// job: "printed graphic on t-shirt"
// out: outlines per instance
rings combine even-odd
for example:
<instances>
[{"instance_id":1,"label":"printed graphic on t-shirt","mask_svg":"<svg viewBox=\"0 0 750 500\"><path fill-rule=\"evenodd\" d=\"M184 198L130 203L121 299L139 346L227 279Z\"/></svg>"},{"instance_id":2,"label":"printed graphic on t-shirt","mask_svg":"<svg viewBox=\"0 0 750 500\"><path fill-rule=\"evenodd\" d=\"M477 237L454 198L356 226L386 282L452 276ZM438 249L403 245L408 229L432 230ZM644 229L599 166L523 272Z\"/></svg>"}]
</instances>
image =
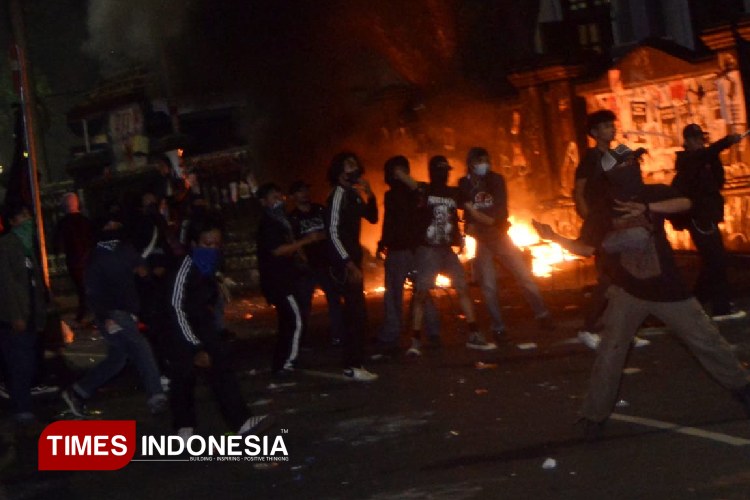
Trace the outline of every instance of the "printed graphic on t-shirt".
<instances>
[{"instance_id":1,"label":"printed graphic on t-shirt","mask_svg":"<svg viewBox=\"0 0 750 500\"><path fill-rule=\"evenodd\" d=\"M301 235L306 235L315 232L321 232L325 230L324 222L322 217L316 217L304 218L299 218L299 230Z\"/></svg>"},{"instance_id":2,"label":"printed graphic on t-shirt","mask_svg":"<svg viewBox=\"0 0 750 500\"><path fill-rule=\"evenodd\" d=\"M451 244L456 227L456 223L454 215L457 207L456 201L453 198L449 198L429 195L427 198L427 204L431 210L431 221L427 228L426 237L428 245L438 245Z\"/></svg>"},{"instance_id":3,"label":"printed graphic on t-shirt","mask_svg":"<svg viewBox=\"0 0 750 500\"><path fill-rule=\"evenodd\" d=\"M474 208L478 210L485 209L493 207L494 203L494 198L490 193L483 191L478 191L474 196L473 203L474 201Z\"/></svg>"}]
</instances>

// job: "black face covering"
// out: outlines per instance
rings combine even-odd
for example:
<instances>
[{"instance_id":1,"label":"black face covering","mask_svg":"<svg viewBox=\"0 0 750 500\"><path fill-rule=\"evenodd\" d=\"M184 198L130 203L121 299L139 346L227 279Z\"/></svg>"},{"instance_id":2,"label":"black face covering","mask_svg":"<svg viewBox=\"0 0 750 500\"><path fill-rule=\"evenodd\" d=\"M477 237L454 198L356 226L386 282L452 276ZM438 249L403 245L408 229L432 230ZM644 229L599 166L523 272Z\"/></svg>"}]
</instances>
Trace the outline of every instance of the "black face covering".
<instances>
[{"instance_id":1,"label":"black face covering","mask_svg":"<svg viewBox=\"0 0 750 500\"><path fill-rule=\"evenodd\" d=\"M448 171L444 169L438 169L430 172L430 180L432 184L443 186L447 184L449 175Z\"/></svg>"},{"instance_id":2,"label":"black face covering","mask_svg":"<svg viewBox=\"0 0 750 500\"><path fill-rule=\"evenodd\" d=\"M362 174L362 170L358 169L349 173L348 173L346 177L348 182L352 183L356 183L360 178Z\"/></svg>"},{"instance_id":3,"label":"black face covering","mask_svg":"<svg viewBox=\"0 0 750 500\"><path fill-rule=\"evenodd\" d=\"M157 214L159 211L159 205L156 203L150 203L145 206L145 213L150 214Z\"/></svg>"}]
</instances>

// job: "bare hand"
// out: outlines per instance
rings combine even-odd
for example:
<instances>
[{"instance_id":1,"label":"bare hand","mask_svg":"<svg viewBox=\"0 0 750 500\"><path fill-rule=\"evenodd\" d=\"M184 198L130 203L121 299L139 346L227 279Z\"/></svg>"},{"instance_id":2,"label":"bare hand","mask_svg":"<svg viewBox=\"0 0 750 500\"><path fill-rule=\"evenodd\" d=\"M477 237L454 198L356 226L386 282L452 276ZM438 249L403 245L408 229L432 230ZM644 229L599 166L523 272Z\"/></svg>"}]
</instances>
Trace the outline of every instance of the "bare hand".
<instances>
[{"instance_id":1,"label":"bare hand","mask_svg":"<svg viewBox=\"0 0 750 500\"><path fill-rule=\"evenodd\" d=\"M324 232L320 231L316 231L316 232L309 233L305 238L305 239L307 243L311 243L324 240L326 239L326 235Z\"/></svg>"},{"instance_id":2,"label":"bare hand","mask_svg":"<svg viewBox=\"0 0 750 500\"><path fill-rule=\"evenodd\" d=\"M194 356L194 366L201 368L211 368L211 357L206 351L202 350L197 352Z\"/></svg>"},{"instance_id":3,"label":"bare hand","mask_svg":"<svg viewBox=\"0 0 750 500\"><path fill-rule=\"evenodd\" d=\"M363 191L365 195L370 196L373 194L369 183L366 179L362 178L360 178L357 183L356 185L359 189Z\"/></svg>"},{"instance_id":4,"label":"bare hand","mask_svg":"<svg viewBox=\"0 0 750 500\"><path fill-rule=\"evenodd\" d=\"M632 201L625 201L615 200L614 210L620 213L622 217L636 217L641 215L646 212L647 206L645 203Z\"/></svg>"}]
</instances>

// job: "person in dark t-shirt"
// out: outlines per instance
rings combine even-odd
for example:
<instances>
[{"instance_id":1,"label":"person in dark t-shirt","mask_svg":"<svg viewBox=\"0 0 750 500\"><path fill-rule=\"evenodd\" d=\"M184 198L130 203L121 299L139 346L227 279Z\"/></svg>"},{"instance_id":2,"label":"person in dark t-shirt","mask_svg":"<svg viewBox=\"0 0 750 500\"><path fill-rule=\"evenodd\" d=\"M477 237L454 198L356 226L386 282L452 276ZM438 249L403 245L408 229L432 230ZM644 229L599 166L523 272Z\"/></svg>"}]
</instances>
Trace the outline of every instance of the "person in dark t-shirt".
<instances>
[{"instance_id":1,"label":"person in dark t-shirt","mask_svg":"<svg viewBox=\"0 0 750 500\"><path fill-rule=\"evenodd\" d=\"M325 240L325 207L311 201L309 185L303 181L294 181L290 187L289 193L295 204L294 209L287 215L293 227L294 238L300 240L314 233L320 234L324 238L319 241L312 243L305 248L306 262L299 283L298 296L306 330L311 311L313 294L316 287L320 287L324 293L327 301L331 340L335 346L341 342L343 319L341 296L331 277L327 242Z\"/></svg>"},{"instance_id":2,"label":"person in dark t-shirt","mask_svg":"<svg viewBox=\"0 0 750 500\"><path fill-rule=\"evenodd\" d=\"M447 185L449 172L452 168L445 157L439 155L431 158L429 162L430 184L419 184L404 172L399 173L398 178L414 189L421 189L421 209L416 213L423 237L422 241L416 252L417 276L415 286L416 294L413 310L413 329L414 333L412 345L407 354L420 355L420 334L424 313L424 304L431 290L434 286L437 274L441 272L449 277L458 297L469 328L469 337L465 345L470 349L483 350L493 350L497 348L496 343L488 342L479 330L472 301L469 295L464 269L452 247L462 246L463 238L458 223L458 209L463 207L464 196L458 187Z\"/></svg>"}]
</instances>

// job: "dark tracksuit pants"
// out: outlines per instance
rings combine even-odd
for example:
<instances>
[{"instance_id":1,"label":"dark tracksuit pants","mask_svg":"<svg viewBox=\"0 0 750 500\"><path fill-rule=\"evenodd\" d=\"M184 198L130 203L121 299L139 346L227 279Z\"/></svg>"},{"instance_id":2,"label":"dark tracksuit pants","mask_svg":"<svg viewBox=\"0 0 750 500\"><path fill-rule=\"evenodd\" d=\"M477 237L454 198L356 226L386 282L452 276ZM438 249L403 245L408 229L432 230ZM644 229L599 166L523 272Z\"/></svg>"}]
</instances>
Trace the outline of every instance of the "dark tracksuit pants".
<instances>
[{"instance_id":1,"label":"dark tracksuit pants","mask_svg":"<svg viewBox=\"0 0 750 500\"><path fill-rule=\"evenodd\" d=\"M195 397L196 380L199 373L204 373L223 416L232 429L236 432L249 417L250 413L241 394L239 385L234 373L230 368L228 349L225 343L220 341L212 344L201 346L211 358L211 367L206 369L199 368L194 365L194 359L195 351L180 339L174 339L174 344L170 352L170 404L176 429L196 426Z\"/></svg>"},{"instance_id":2,"label":"dark tracksuit pants","mask_svg":"<svg viewBox=\"0 0 750 500\"><path fill-rule=\"evenodd\" d=\"M351 367L358 367L362 366L364 358L364 344L366 336L367 317L366 304L363 286L363 282L353 283L346 281L341 285L342 294L344 301L343 317L344 323L342 342L344 353L343 361L346 368Z\"/></svg>"},{"instance_id":3,"label":"dark tracksuit pants","mask_svg":"<svg viewBox=\"0 0 750 500\"><path fill-rule=\"evenodd\" d=\"M702 224L696 225L696 221L692 221L689 230L693 242L701 257L702 267L696 282L694 292L696 297L702 302L711 301L713 315L722 315L731 313L729 284L727 274L727 260L721 233L716 223L712 223L705 228Z\"/></svg>"},{"instance_id":4,"label":"dark tracksuit pants","mask_svg":"<svg viewBox=\"0 0 750 500\"><path fill-rule=\"evenodd\" d=\"M278 371L284 369L292 369L299 353L300 341L304 326L303 318L297 297L292 292L284 296L274 297L268 300L275 306L278 320L278 328L277 339L272 362L272 371Z\"/></svg>"}]
</instances>

